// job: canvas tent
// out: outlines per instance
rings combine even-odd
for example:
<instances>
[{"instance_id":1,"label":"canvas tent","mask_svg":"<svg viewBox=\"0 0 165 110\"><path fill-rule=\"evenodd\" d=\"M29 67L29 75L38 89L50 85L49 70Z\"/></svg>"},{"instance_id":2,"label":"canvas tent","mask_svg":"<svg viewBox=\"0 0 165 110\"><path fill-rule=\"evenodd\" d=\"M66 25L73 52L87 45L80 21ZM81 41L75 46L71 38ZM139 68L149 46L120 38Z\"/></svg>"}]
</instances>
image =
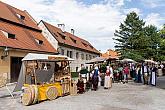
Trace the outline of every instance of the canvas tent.
<instances>
[{"instance_id":1,"label":"canvas tent","mask_svg":"<svg viewBox=\"0 0 165 110\"><path fill-rule=\"evenodd\" d=\"M26 82L30 84L31 83L29 77L25 76L27 69L26 71L26 66L28 63L29 62L45 62L46 65L48 61L49 63L49 69L47 69L47 67L43 69L34 69L34 71L33 71L36 75L36 80L38 81L45 82L49 81L52 77L52 76L54 73L54 71L56 67L55 68L55 64L54 62L67 61L71 61L75 60L66 56L60 55L54 55L42 54L28 53L22 60L22 64L19 76L18 81L15 88L13 92L19 91L21 90L24 83Z\"/></svg>"}]
</instances>

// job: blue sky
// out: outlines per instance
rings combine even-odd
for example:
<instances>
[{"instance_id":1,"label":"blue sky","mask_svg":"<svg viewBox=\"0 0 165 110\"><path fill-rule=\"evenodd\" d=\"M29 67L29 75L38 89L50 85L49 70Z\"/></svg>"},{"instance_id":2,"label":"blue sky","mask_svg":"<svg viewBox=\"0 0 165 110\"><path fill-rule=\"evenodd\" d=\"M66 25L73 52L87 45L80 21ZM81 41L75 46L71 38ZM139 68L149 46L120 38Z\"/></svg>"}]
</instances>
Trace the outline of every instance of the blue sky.
<instances>
[{"instance_id":1,"label":"blue sky","mask_svg":"<svg viewBox=\"0 0 165 110\"><path fill-rule=\"evenodd\" d=\"M87 40L95 47L103 52L104 52L108 49L114 49L114 41L112 40L114 37L114 31L118 29L120 24L124 20L126 16L129 12L134 11L140 16L140 18L146 21L146 25L148 25L152 24L156 26L160 29L163 24L165 24L165 0L1 0L22 10L27 10L34 18L38 23L40 20L44 20L56 26L57 26L58 23L64 23L66 27L65 26L65 30L70 32L70 29L73 28L75 29L75 34L78 36Z\"/></svg>"}]
</instances>

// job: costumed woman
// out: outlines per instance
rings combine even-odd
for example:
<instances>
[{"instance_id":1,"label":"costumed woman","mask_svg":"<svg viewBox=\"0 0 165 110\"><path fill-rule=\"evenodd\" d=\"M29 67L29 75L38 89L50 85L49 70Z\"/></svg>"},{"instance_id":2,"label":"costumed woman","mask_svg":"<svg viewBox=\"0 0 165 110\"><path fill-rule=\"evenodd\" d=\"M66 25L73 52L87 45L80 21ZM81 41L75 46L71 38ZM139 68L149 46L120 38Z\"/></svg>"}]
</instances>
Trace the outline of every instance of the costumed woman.
<instances>
[{"instance_id":1,"label":"costumed woman","mask_svg":"<svg viewBox=\"0 0 165 110\"><path fill-rule=\"evenodd\" d=\"M141 74L141 66L139 64L136 69L136 82L138 83L142 83Z\"/></svg>"},{"instance_id":2,"label":"costumed woman","mask_svg":"<svg viewBox=\"0 0 165 110\"><path fill-rule=\"evenodd\" d=\"M82 77L81 74L79 80L78 78L77 89L79 94L81 94L85 92L84 87L84 82Z\"/></svg>"},{"instance_id":3,"label":"costumed woman","mask_svg":"<svg viewBox=\"0 0 165 110\"><path fill-rule=\"evenodd\" d=\"M95 89L95 92L98 88L98 84L99 78L98 79L99 71L98 66L95 66L94 70L92 72L93 76L92 74L92 85L94 91Z\"/></svg>"},{"instance_id":4,"label":"costumed woman","mask_svg":"<svg viewBox=\"0 0 165 110\"><path fill-rule=\"evenodd\" d=\"M112 67L107 66L106 75L105 73L105 78L104 89L110 89L112 86L112 81L113 75L113 71Z\"/></svg>"}]
</instances>

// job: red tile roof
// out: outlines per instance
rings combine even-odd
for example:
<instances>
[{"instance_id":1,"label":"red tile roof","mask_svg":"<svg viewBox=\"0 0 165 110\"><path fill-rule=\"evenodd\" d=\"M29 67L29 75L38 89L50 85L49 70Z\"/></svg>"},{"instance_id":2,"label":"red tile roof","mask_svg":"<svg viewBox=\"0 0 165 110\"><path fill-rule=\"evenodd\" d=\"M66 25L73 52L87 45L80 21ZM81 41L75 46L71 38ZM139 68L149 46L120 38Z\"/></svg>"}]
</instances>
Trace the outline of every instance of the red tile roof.
<instances>
[{"instance_id":1,"label":"red tile roof","mask_svg":"<svg viewBox=\"0 0 165 110\"><path fill-rule=\"evenodd\" d=\"M1 6L0 13L0 17L1 19L5 19L19 24L22 25L26 26L39 30L38 25L37 27L36 23L33 18L29 15L27 11L23 11L11 6L0 1L0 8ZM16 15L18 14L24 16L25 18L26 19L22 20Z\"/></svg>"},{"instance_id":2,"label":"red tile roof","mask_svg":"<svg viewBox=\"0 0 165 110\"><path fill-rule=\"evenodd\" d=\"M115 51L110 49L105 53L101 53L103 54L101 56L105 58L111 57L112 58L119 58L120 55L118 55L120 54Z\"/></svg>"},{"instance_id":3,"label":"red tile roof","mask_svg":"<svg viewBox=\"0 0 165 110\"><path fill-rule=\"evenodd\" d=\"M4 18L2 19L0 19L0 47L3 46L5 46L18 49L22 49L38 51L43 52L50 52L55 53L56 51L52 46L46 39L42 34L42 33L36 30L40 30L39 29L37 26L37 25L27 13L18 9L15 8L4 3L0 2L0 8L1 6L0 13L0 18ZM16 38L17 39L11 39L6 37L2 31L13 34L15 34ZM15 12L16 12L25 16L25 20L22 21L25 23L21 23L18 19ZM35 39L41 40L44 42L41 45L37 43ZM26 26L33 28L35 28L35 30L33 29L26 28ZM25 25L25 28L24 26L20 26L20 24L23 25ZM5 20L5 19L9 20L9 22ZM13 10L15 11L10 11ZM12 9L9 9L10 8ZM10 22L11 21L13 22Z\"/></svg>"},{"instance_id":4,"label":"red tile roof","mask_svg":"<svg viewBox=\"0 0 165 110\"><path fill-rule=\"evenodd\" d=\"M40 21L44 23L44 24L52 35L53 35L58 42L64 45L66 45L81 49L94 53L100 54L100 52L93 47L89 42L68 32L62 32L62 31L61 29L54 26L44 21Z\"/></svg>"}]
</instances>

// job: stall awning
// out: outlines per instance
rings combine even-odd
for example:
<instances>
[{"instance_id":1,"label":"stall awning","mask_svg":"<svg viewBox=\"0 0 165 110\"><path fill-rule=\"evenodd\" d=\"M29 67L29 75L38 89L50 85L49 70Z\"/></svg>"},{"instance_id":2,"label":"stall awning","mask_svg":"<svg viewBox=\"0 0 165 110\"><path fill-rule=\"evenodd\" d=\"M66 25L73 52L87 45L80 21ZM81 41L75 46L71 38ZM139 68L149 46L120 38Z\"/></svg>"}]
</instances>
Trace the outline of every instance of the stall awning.
<instances>
[{"instance_id":1,"label":"stall awning","mask_svg":"<svg viewBox=\"0 0 165 110\"><path fill-rule=\"evenodd\" d=\"M31 60L35 61L33 60L43 61L41 60L46 61L66 61L64 60L68 61L72 61L75 60L66 56L60 55L55 55L43 54L29 53L21 60L24 61L33 61Z\"/></svg>"}]
</instances>

